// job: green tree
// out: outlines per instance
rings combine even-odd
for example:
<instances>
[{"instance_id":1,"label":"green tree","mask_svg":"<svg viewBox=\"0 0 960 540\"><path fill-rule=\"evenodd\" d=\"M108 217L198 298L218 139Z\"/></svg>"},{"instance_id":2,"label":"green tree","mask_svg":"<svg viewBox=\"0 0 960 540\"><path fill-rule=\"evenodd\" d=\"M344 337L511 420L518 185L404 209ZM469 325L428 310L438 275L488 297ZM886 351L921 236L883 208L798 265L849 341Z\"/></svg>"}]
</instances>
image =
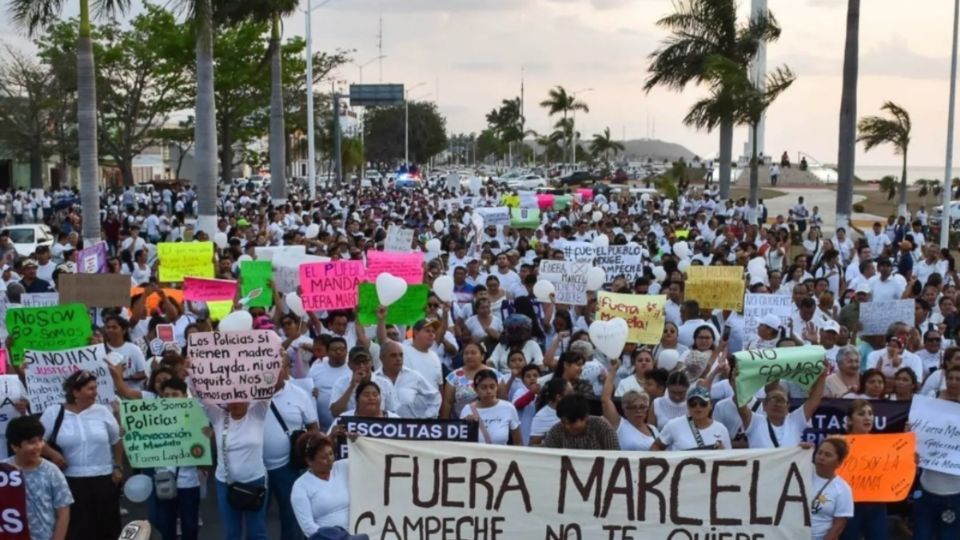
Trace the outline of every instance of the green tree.
<instances>
[{"instance_id":1,"label":"green tree","mask_svg":"<svg viewBox=\"0 0 960 540\"><path fill-rule=\"evenodd\" d=\"M404 156L404 105L373 108L367 111L364 130L367 158L372 161L390 163ZM434 103L411 101L409 105L409 136L411 160L415 163L425 163L447 148L446 121Z\"/></svg>"},{"instance_id":2,"label":"green tree","mask_svg":"<svg viewBox=\"0 0 960 540\"><path fill-rule=\"evenodd\" d=\"M690 82L700 84L709 81L708 64L713 57L720 56L746 69L753 60L761 43L775 41L780 36L780 29L772 14L754 17L745 25L738 23L736 2L732 0L676 0L674 13L659 20L657 24L671 33L650 56L649 75L644 86L647 92L661 85L681 92ZM720 128L720 199L729 199L733 140L736 110L736 103L722 88L712 88L711 95L714 101L708 116L688 115L688 120L694 116L701 121L687 124L709 131Z\"/></svg>"},{"instance_id":3,"label":"green tree","mask_svg":"<svg viewBox=\"0 0 960 540\"><path fill-rule=\"evenodd\" d=\"M174 177L180 179L183 162L186 156L194 146L194 120L192 116L186 120L178 122L177 127L164 127L154 130L153 135L156 139L161 140L165 147L172 147L176 149L177 156L176 165L174 172Z\"/></svg>"},{"instance_id":4,"label":"green tree","mask_svg":"<svg viewBox=\"0 0 960 540\"><path fill-rule=\"evenodd\" d=\"M907 111L893 102L886 101L880 109L888 113L889 117L879 116L870 116L861 118L857 126L859 133L857 140L864 143L865 150L869 151L882 144L891 144L895 152L902 157L902 172L899 184L898 216L907 216L907 173L908 153L912 126L910 117Z\"/></svg>"},{"instance_id":5,"label":"green tree","mask_svg":"<svg viewBox=\"0 0 960 540\"><path fill-rule=\"evenodd\" d=\"M625 146L620 142L613 139L611 133L610 128L606 127L602 133L594 135L590 145L590 152L595 158L602 155L609 166L609 155L611 151L615 154L625 150Z\"/></svg>"},{"instance_id":6,"label":"green tree","mask_svg":"<svg viewBox=\"0 0 960 540\"><path fill-rule=\"evenodd\" d=\"M567 135L565 142L564 148L568 148L572 147L574 128L574 122L572 117L568 119L568 114L574 113L579 110L585 113L589 113L589 108L587 104L581 100L577 100L575 95L567 92L564 87L559 85L548 92L548 98L540 103L540 106L547 109L548 115L552 117L557 114L561 114L564 130ZM571 156L571 165L573 161L573 156Z\"/></svg>"},{"instance_id":7,"label":"green tree","mask_svg":"<svg viewBox=\"0 0 960 540\"><path fill-rule=\"evenodd\" d=\"M486 117L489 128L499 137L506 147L508 165L513 166L513 152L514 144L522 141L530 132L524 132L524 120L521 113L521 104L520 97L510 99L503 99L500 107L492 110Z\"/></svg>"},{"instance_id":8,"label":"green tree","mask_svg":"<svg viewBox=\"0 0 960 540\"><path fill-rule=\"evenodd\" d=\"M857 93L859 62L859 34L860 0L848 0L841 97L838 137L838 173L836 215L837 227L845 227L849 225L853 202L857 112Z\"/></svg>"},{"instance_id":9,"label":"green tree","mask_svg":"<svg viewBox=\"0 0 960 540\"><path fill-rule=\"evenodd\" d=\"M79 165L77 102L77 52L75 44L77 42L76 27L65 22L61 22L48 27L42 36L34 39L39 51L39 57L52 73L50 90L54 100L50 117L50 127L54 154L59 157L59 184L64 185L73 185L73 168ZM67 43L67 47L54 46L55 43ZM65 40L63 35L72 36Z\"/></svg>"},{"instance_id":10,"label":"green tree","mask_svg":"<svg viewBox=\"0 0 960 540\"><path fill-rule=\"evenodd\" d=\"M77 45L78 138L81 193L82 238L91 245L100 239L100 194L98 176L99 162L97 146L97 108L94 55L92 42L91 5L95 15L111 18L116 14L124 12L130 5L130 0L78 0L80 16L79 33ZM66 0L9 0L14 22L32 35L57 20Z\"/></svg>"},{"instance_id":11,"label":"green tree","mask_svg":"<svg viewBox=\"0 0 960 540\"><path fill-rule=\"evenodd\" d=\"M56 105L56 98L52 91L52 81L54 74L44 66L37 63L16 49L6 45L4 55L0 60L0 141L18 157L27 160L30 166L30 188L43 188L43 160L51 154L49 135L49 122Z\"/></svg>"}]
</instances>

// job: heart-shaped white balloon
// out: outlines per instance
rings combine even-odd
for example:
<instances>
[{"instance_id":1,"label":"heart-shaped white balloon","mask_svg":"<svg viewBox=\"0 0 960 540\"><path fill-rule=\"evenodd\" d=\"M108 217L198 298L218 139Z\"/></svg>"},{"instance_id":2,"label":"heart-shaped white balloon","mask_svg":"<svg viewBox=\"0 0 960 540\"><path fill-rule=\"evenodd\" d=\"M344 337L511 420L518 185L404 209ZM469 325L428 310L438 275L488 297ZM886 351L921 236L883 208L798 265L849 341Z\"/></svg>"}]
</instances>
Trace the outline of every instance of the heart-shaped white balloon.
<instances>
[{"instance_id":1,"label":"heart-shaped white balloon","mask_svg":"<svg viewBox=\"0 0 960 540\"><path fill-rule=\"evenodd\" d=\"M609 246L609 237L604 234L600 234L593 239L592 242L593 245L599 247L605 247Z\"/></svg>"},{"instance_id":2,"label":"heart-shaped white balloon","mask_svg":"<svg viewBox=\"0 0 960 540\"><path fill-rule=\"evenodd\" d=\"M586 278L586 286L588 291L596 291L602 287L606 280L606 275L604 269L599 267L592 267L587 271Z\"/></svg>"},{"instance_id":3,"label":"heart-shaped white balloon","mask_svg":"<svg viewBox=\"0 0 960 540\"><path fill-rule=\"evenodd\" d=\"M658 282L663 282L666 277L666 272L662 266L657 266L652 269L653 275Z\"/></svg>"},{"instance_id":4,"label":"heart-shaped white balloon","mask_svg":"<svg viewBox=\"0 0 960 540\"><path fill-rule=\"evenodd\" d=\"M606 212L607 212L611 209L610 208L609 204L603 204L601 207L601 211Z\"/></svg>"},{"instance_id":5,"label":"heart-shaped white balloon","mask_svg":"<svg viewBox=\"0 0 960 540\"><path fill-rule=\"evenodd\" d=\"M134 503L142 503L149 499L154 489L154 482L149 476L142 474L132 476L125 481L123 488L124 494L128 500Z\"/></svg>"},{"instance_id":6,"label":"heart-shaped white balloon","mask_svg":"<svg viewBox=\"0 0 960 540\"><path fill-rule=\"evenodd\" d=\"M401 298L407 291L407 284L405 280L388 273L381 273L376 280L376 290L381 305L386 306L391 305Z\"/></svg>"},{"instance_id":7,"label":"heart-shaped white balloon","mask_svg":"<svg viewBox=\"0 0 960 540\"><path fill-rule=\"evenodd\" d=\"M320 233L320 229L318 225L314 223L308 226L305 232L305 237L308 239L313 239L317 237Z\"/></svg>"},{"instance_id":8,"label":"heart-shaped white balloon","mask_svg":"<svg viewBox=\"0 0 960 540\"><path fill-rule=\"evenodd\" d=\"M685 273L686 271L689 267L691 263L690 259L685 259L680 260L678 264L678 268L680 271Z\"/></svg>"},{"instance_id":9,"label":"heart-shaped white balloon","mask_svg":"<svg viewBox=\"0 0 960 540\"><path fill-rule=\"evenodd\" d=\"M442 302L450 302L453 300L454 290L454 282L452 277L448 275L443 275L434 279L432 290Z\"/></svg>"},{"instance_id":10,"label":"heart-shaped white balloon","mask_svg":"<svg viewBox=\"0 0 960 540\"><path fill-rule=\"evenodd\" d=\"M285 302L291 312L300 317L305 317L306 313L302 303L302 300L296 292L291 291L285 295Z\"/></svg>"},{"instance_id":11,"label":"heart-shaped white balloon","mask_svg":"<svg viewBox=\"0 0 960 540\"><path fill-rule=\"evenodd\" d=\"M218 326L219 331L223 332L228 331L247 331L252 329L253 325L253 319L249 312L241 310L239 311L233 311L221 320Z\"/></svg>"},{"instance_id":12,"label":"heart-shaped white balloon","mask_svg":"<svg viewBox=\"0 0 960 540\"><path fill-rule=\"evenodd\" d=\"M755 272L761 270L766 270L766 260L762 257L756 257L749 261L747 265L747 272Z\"/></svg>"},{"instance_id":13,"label":"heart-shaped white balloon","mask_svg":"<svg viewBox=\"0 0 960 540\"><path fill-rule=\"evenodd\" d=\"M597 222L598 222L602 219L603 215L602 211L597 210L599 211L594 211L592 214L592 221L596 223Z\"/></svg>"},{"instance_id":14,"label":"heart-shaped white balloon","mask_svg":"<svg viewBox=\"0 0 960 540\"><path fill-rule=\"evenodd\" d=\"M663 349L656 359L656 367L665 369L669 372L674 370L679 361L679 354L676 349Z\"/></svg>"},{"instance_id":15,"label":"heart-shaped white balloon","mask_svg":"<svg viewBox=\"0 0 960 540\"><path fill-rule=\"evenodd\" d=\"M586 203L582 208L582 212L585 214L590 212L593 208L593 204L591 203Z\"/></svg>"},{"instance_id":16,"label":"heart-shaped white balloon","mask_svg":"<svg viewBox=\"0 0 960 540\"><path fill-rule=\"evenodd\" d=\"M237 259L238 263L246 261L252 261L253 259L250 255L244 254L240 255Z\"/></svg>"},{"instance_id":17,"label":"heart-shaped white balloon","mask_svg":"<svg viewBox=\"0 0 960 540\"><path fill-rule=\"evenodd\" d=\"M218 232L214 234L213 240L215 244L218 248L223 249L228 246L228 239L226 233L222 232Z\"/></svg>"},{"instance_id":18,"label":"heart-shaped white balloon","mask_svg":"<svg viewBox=\"0 0 960 540\"><path fill-rule=\"evenodd\" d=\"M678 257L682 258L686 258L689 254L689 247L687 243L683 241L677 241L672 247L673 253Z\"/></svg>"},{"instance_id":19,"label":"heart-shaped white balloon","mask_svg":"<svg viewBox=\"0 0 960 540\"><path fill-rule=\"evenodd\" d=\"M434 254L439 253L441 245L440 239L431 239L426 242L426 247L428 252Z\"/></svg>"},{"instance_id":20,"label":"heart-shaped white balloon","mask_svg":"<svg viewBox=\"0 0 960 540\"><path fill-rule=\"evenodd\" d=\"M550 281L540 280L535 283L533 290L534 296L541 302L547 303L551 301L550 296L555 294L555 287Z\"/></svg>"},{"instance_id":21,"label":"heart-shaped white balloon","mask_svg":"<svg viewBox=\"0 0 960 540\"><path fill-rule=\"evenodd\" d=\"M435 232L439 233L443 231L444 227L444 223L440 220L436 220L433 225L433 228Z\"/></svg>"},{"instance_id":22,"label":"heart-shaped white balloon","mask_svg":"<svg viewBox=\"0 0 960 540\"><path fill-rule=\"evenodd\" d=\"M629 328L625 320L621 318L617 318L606 321L594 321L589 328L589 336L592 342L597 349L609 358L619 358L627 341Z\"/></svg>"}]
</instances>

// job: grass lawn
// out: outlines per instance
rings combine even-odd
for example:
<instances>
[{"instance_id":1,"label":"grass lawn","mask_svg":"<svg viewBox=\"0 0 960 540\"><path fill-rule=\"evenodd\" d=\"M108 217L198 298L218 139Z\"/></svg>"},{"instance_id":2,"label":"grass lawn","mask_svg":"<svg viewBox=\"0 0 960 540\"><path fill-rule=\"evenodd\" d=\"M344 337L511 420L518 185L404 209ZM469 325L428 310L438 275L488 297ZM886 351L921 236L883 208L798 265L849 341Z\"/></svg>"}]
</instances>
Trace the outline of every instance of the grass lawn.
<instances>
[{"instance_id":1,"label":"grass lawn","mask_svg":"<svg viewBox=\"0 0 960 540\"><path fill-rule=\"evenodd\" d=\"M858 204L864 205L864 212L883 217L896 215L899 196L889 199L887 194L881 191L878 185L856 182L854 189L855 195L861 195L867 198ZM916 188L908 186L907 197L908 210L915 212L921 205L925 206L929 214L931 208L940 204L940 197L934 197L932 193L928 193L926 198L919 196ZM831 190L836 190L836 186L829 186Z\"/></svg>"}]
</instances>

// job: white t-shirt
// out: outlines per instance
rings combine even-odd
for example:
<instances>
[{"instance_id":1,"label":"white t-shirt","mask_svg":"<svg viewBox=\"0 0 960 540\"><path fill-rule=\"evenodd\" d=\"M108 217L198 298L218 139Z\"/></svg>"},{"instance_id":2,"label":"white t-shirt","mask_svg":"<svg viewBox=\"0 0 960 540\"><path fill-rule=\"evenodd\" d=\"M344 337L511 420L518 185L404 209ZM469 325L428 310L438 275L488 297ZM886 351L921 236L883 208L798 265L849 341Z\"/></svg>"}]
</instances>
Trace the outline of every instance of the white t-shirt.
<instances>
[{"instance_id":1,"label":"white t-shirt","mask_svg":"<svg viewBox=\"0 0 960 540\"><path fill-rule=\"evenodd\" d=\"M332 366L328 359L324 359L315 361L308 371L308 376L313 380L313 384L318 393L316 399L316 405L318 412L322 428L331 425L333 417L330 411L330 406L333 387L337 380L346 375L353 374L346 362L337 367Z\"/></svg>"},{"instance_id":2,"label":"white t-shirt","mask_svg":"<svg viewBox=\"0 0 960 540\"><path fill-rule=\"evenodd\" d=\"M517 411L513 404L504 400L498 400L494 406L484 408L477 405L476 410L478 415L490 438L489 444L504 445L508 444L511 430L519 428L520 423ZM463 419L472 414L473 410L471 406L466 406L461 411L460 418ZM481 432L479 439L479 443L486 443L485 438Z\"/></svg>"},{"instance_id":3,"label":"white t-shirt","mask_svg":"<svg viewBox=\"0 0 960 540\"><path fill-rule=\"evenodd\" d=\"M653 407L658 429L663 430L668 422L673 419L680 417L686 417L687 413L687 407L686 402L676 403L670 400L669 396L665 395L653 399Z\"/></svg>"},{"instance_id":4,"label":"white t-shirt","mask_svg":"<svg viewBox=\"0 0 960 540\"><path fill-rule=\"evenodd\" d=\"M495 347L488 361L493 368L501 372L509 372L508 364L509 352L509 348L501 343ZM528 364L543 366L543 351L537 342L531 339L526 342L521 350Z\"/></svg>"},{"instance_id":5,"label":"white t-shirt","mask_svg":"<svg viewBox=\"0 0 960 540\"><path fill-rule=\"evenodd\" d=\"M135 381L130 378L137 373L146 374L147 368L147 364L141 349L131 342L124 342L121 346L114 348L107 344L105 346L107 353L116 353L123 356L125 366L123 376L125 381L129 387L140 390L145 389L145 379ZM151 388L146 390L155 390Z\"/></svg>"},{"instance_id":6,"label":"white t-shirt","mask_svg":"<svg viewBox=\"0 0 960 540\"><path fill-rule=\"evenodd\" d=\"M465 325L471 336L476 341L481 341L487 337L488 335L476 315L469 317L465 322ZM503 332L503 327L501 319L493 315L490 327L499 332Z\"/></svg>"},{"instance_id":7,"label":"white t-shirt","mask_svg":"<svg viewBox=\"0 0 960 540\"><path fill-rule=\"evenodd\" d=\"M215 478L224 483L237 482L251 482L265 477L266 471L263 458L264 440L264 429L266 416L269 412L269 401L257 401L251 403L244 417L238 420L232 418L225 422L229 413L217 404L205 404L204 407L210 420L216 435L218 457ZM229 482L224 457L226 453L229 464ZM226 444L224 445L224 427L228 422Z\"/></svg>"},{"instance_id":8,"label":"white t-shirt","mask_svg":"<svg viewBox=\"0 0 960 540\"><path fill-rule=\"evenodd\" d=\"M532 420L530 430L530 436L543 438L548 431L559 421L555 408L549 405L546 405L537 411Z\"/></svg>"},{"instance_id":9,"label":"white t-shirt","mask_svg":"<svg viewBox=\"0 0 960 540\"><path fill-rule=\"evenodd\" d=\"M886 356L886 348L884 347L868 354L866 365L869 368L876 368L881 370L886 377L893 377L896 371L903 367L908 367L914 372L918 380L924 380L924 371L923 364L919 357L909 351L904 350L901 354L902 359L900 366L895 367L889 361Z\"/></svg>"},{"instance_id":10,"label":"white t-shirt","mask_svg":"<svg viewBox=\"0 0 960 540\"><path fill-rule=\"evenodd\" d=\"M822 540L833 525L834 518L841 517L854 517L854 502L851 488L839 475L830 480L820 477L814 471L812 485L807 488L811 498L811 540Z\"/></svg>"},{"instance_id":11,"label":"white t-shirt","mask_svg":"<svg viewBox=\"0 0 960 540\"><path fill-rule=\"evenodd\" d=\"M6 427L10 420L21 416L20 412L15 408L14 404L21 399L26 399L28 394L26 389L20 380L16 375L0 375L0 390L6 399L0 400L0 459L5 459L8 457L6 435Z\"/></svg>"},{"instance_id":12,"label":"white t-shirt","mask_svg":"<svg viewBox=\"0 0 960 540\"><path fill-rule=\"evenodd\" d=\"M435 384L438 389L443 385L443 369L439 358L433 350L422 352L416 349L412 344L403 343L403 352L404 366L420 373L427 381Z\"/></svg>"},{"instance_id":13,"label":"white t-shirt","mask_svg":"<svg viewBox=\"0 0 960 540\"><path fill-rule=\"evenodd\" d=\"M290 497L290 502L298 523L305 536L313 536L321 527L339 527L345 529L349 528L349 464L347 459L334 462L329 480L324 480L307 471L294 482Z\"/></svg>"},{"instance_id":14,"label":"white t-shirt","mask_svg":"<svg viewBox=\"0 0 960 540\"><path fill-rule=\"evenodd\" d=\"M698 444L686 416L682 416L671 420L663 427L659 436L660 442L669 450L694 450L699 448ZM731 449L732 445L728 431L720 422L712 421L710 426L699 431L705 447L712 449L717 442L721 443L723 449Z\"/></svg>"},{"instance_id":15,"label":"white t-shirt","mask_svg":"<svg viewBox=\"0 0 960 540\"><path fill-rule=\"evenodd\" d=\"M622 451L648 451L651 447L660 433L655 426L648 426L651 431L652 435L646 435L640 431L625 419L621 418L617 430L617 437Z\"/></svg>"},{"instance_id":16,"label":"white t-shirt","mask_svg":"<svg viewBox=\"0 0 960 540\"><path fill-rule=\"evenodd\" d=\"M305 429L307 425L318 423L317 410L314 400L308 393L298 386L287 381L283 388L273 396L272 402L283 419L289 431ZM289 433L285 432L271 409L265 419L263 458L267 470L273 470L281 467L289 463L290 449Z\"/></svg>"},{"instance_id":17,"label":"white t-shirt","mask_svg":"<svg viewBox=\"0 0 960 540\"><path fill-rule=\"evenodd\" d=\"M802 406L787 414L781 427L770 424L767 417L763 415L754 414L749 425L745 431L750 449L768 449L777 447L786 448L797 446L803 441L803 433L807 426L807 420ZM780 446L775 446L771 438L768 425L771 429Z\"/></svg>"}]
</instances>

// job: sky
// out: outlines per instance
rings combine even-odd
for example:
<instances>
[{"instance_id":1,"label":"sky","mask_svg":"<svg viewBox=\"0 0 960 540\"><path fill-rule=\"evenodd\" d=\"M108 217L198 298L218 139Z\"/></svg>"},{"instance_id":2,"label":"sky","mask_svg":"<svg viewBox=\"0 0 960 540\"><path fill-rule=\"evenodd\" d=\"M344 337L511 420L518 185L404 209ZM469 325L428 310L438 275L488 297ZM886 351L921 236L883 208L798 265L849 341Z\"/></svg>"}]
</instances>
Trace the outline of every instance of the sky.
<instances>
[{"instance_id":1,"label":"sky","mask_svg":"<svg viewBox=\"0 0 960 540\"><path fill-rule=\"evenodd\" d=\"M377 37L380 17L383 21L383 82L417 85L409 97L435 101L447 119L448 133L478 132L485 127L484 115L506 98L518 97L523 70L527 126L541 132L549 131L553 122L538 105L550 88L560 84L570 91L593 88L578 95L590 108L590 113L576 115L577 129L587 138L609 126L615 138L655 138L682 144L705 158L717 155L719 135L685 127L681 122L691 104L704 95L706 90L691 86L681 93L659 88L647 93L643 91L649 55L667 34L654 23L672 11L672 0L332 0L312 13L313 41L315 50L355 49L354 60L360 64L378 56ZM910 165L943 166L945 151L953 3L946 0L864 0L861 6L858 116L878 114L884 101L894 101L911 112L913 125ZM803 152L822 162L835 164L847 2L843 0L769 0L768 6L784 28L780 40L768 47L768 66L787 65L797 74L797 82L769 108L766 141L767 154ZM866 154L858 144L857 165L899 165L901 158L883 146ZM0 40L19 46L28 46L22 34L11 27L8 16L0 16ZM304 35L304 13L285 19L285 35ZM358 83L359 69L352 64L337 72L337 80ZM364 83L380 82L378 61L363 69ZM738 156L746 139L746 129L738 129L733 153ZM749 17L750 0L740 0L742 19ZM68 1L65 16L76 14L76 1Z\"/></svg>"}]
</instances>

